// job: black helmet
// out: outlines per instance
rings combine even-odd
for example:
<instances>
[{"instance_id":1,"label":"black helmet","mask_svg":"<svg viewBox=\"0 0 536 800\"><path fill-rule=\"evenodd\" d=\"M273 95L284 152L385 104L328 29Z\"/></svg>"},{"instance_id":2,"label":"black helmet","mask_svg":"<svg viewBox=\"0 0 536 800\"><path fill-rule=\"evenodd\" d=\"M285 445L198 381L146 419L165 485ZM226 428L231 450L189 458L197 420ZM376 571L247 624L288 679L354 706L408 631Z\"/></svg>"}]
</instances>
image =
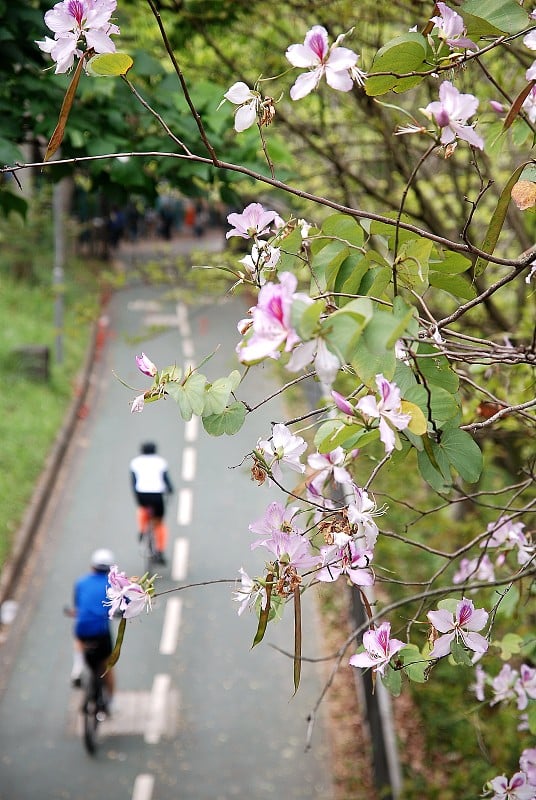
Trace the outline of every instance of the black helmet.
<instances>
[{"instance_id":1,"label":"black helmet","mask_svg":"<svg viewBox=\"0 0 536 800\"><path fill-rule=\"evenodd\" d=\"M141 445L141 453L145 455L150 454L155 454L157 450L155 443L151 442L146 442Z\"/></svg>"}]
</instances>

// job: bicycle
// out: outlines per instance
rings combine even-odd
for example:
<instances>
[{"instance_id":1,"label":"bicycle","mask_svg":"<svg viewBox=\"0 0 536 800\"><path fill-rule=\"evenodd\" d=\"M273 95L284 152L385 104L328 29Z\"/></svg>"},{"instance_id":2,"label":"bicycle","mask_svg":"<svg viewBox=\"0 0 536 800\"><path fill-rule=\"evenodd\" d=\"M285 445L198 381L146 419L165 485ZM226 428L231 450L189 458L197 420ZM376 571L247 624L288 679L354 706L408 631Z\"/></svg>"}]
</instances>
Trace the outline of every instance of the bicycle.
<instances>
[{"instance_id":1,"label":"bicycle","mask_svg":"<svg viewBox=\"0 0 536 800\"><path fill-rule=\"evenodd\" d=\"M154 564L157 563L157 554L154 525L154 517L151 510L148 509L150 513L145 532L140 535L140 545L144 568L144 573L150 573Z\"/></svg>"},{"instance_id":2,"label":"bicycle","mask_svg":"<svg viewBox=\"0 0 536 800\"><path fill-rule=\"evenodd\" d=\"M86 750L91 755L95 755L98 749L99 735L99 724L108 717L108 698L102 674L102 664L91 668L87 662L83 681L84 691L84 697L81 709L83 716L83 739ZM86 640L83 644L85 654L90 653L93 645L91 640Z\"/></svg>"},{"instance_id":3,"label":"bicycle","mask_svg":"<svg viewBox=\"0 0 536 800\"><path fill-rule=\"evenodd\" d=\"M91 653L98 645L98 640L85 640L81 642L84 652L84 669L81 681L81 686L84 691L83 699L80 709L83 716L82 735L85 748L90 755L95 755L97 751L99 738L98 730L99 726L108 716L108 699L103 677L104 665L100 664L92 665ZM72 618L76 615L74 609L66 606L63 613L67 616Z\"/></svg>"}]
</instances>

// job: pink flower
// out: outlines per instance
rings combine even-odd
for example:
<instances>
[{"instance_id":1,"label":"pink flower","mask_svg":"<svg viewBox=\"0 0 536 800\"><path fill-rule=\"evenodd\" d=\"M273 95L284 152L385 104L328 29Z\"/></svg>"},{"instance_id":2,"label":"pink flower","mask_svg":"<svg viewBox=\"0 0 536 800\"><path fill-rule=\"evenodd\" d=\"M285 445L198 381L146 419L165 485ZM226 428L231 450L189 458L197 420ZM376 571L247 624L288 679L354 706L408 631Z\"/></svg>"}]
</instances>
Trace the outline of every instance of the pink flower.
<instances>
[{"instance_id":1,"label":"pink flower","mask_svg":"<svg viewBox=\"0 0 536 800\"><path fill-rule=\"evenodd\" d=\"M522 752L519 763L520 765L520 769L527 775L528 783L532 786L536 786L536 748L527 748Z\"/></svg>"},{"instance_id":2,"label":"pink flower","mask_svg":"<svg viewBox=\"0 0 536 800\"><path fill-rule=\"evenodd\" d=\"M308 456L308 464L314 472L313 476L308 480L308 486L313 486L319 494L321 493L327 481L332 479L335 483L342 484L351 483L351 477L344 465L346 454L342 447L337 447L336 449L326 454L314 453Z\"/></svg>"},{"instance_id":3,"label":"pink flower","mask_svg":"<svg viewBox=\"0 0 536 800\"><path fill-rule=\"evenodd\" d=\"M339 393L333 389L331 393L337 407L344 413L351 416L355 416L355 410L354 406Z\"/></svg>"},{"instance_id":4,"label":"pink flower","mask_svg":"<svg viewBox=\"0 0 536 800\"><path fill-rule=\"evenodd\" d=\"M140 584L128 578L124 572L119 572L118 567L115 565L111 567L108 576L108 586L106 592L108 600L104 603L110 606L109 617L113 618L119 611L125 619L129 619L139 615L145 609L150 610L151 606L151 602L152 586L145 588Z\"/></svg>"},{"instance_id":5,"label":"pink flower","mask_svg":"<svg viewBox=\"0 0 536 800\"><path fill-rule=\"evenodd\" d=\"M232 213L227 216L227 221L234 227L226 233L226 239L235 236L239 236L243 238L251 238L264 236L270 233L270 225L275 224L276 228L281 226L283 223L279 215L274 210L265 210L261 204L257 203L250 203L241 214L236 213Z\"/></svg>"},{"instance_id":6,"label":"pink flower","mask_svg":"<svg viewBox=\"0 0 536 800\"><path fill-rule=\"evenodd\" d=\"M511 701L515 696L514 688L519 673L508 664L504 664L499 673L495 676L491 682L493 697L490 701L490 706Z\"/></svg>"},{"instance_id":7,"label":"pink flower","mask_svg":"<svg viewBox=\"0 0 536 800\"><path fill-rule=\"evenodd\" d=\"M116 0L62 0L46 13L44 19L47 26L55 33L54 40L47 37L42 41L36 42L42 51L48 52L56 63L56 73L66 72L73 66L75 54L79 58L83 53L79 50L80 39L85 39L87 49L92 49L97 53L115 53L115 45L109 36L120 34L120 29L109 21L117 5Z\"/></svg>"},{"instance_id":8,"label":"pink flower","mask_svg":"<svg viewBox=\"0 0 536 800\"><path fill-rule=\"evenodd\" d=\"M262 287L259 292L257 305L251 309L252 323L248 330L249 337L237 346L238 358L244 363L252 363L267 357L278 358L283 347L285 351L290 351L299 340L298 336L292 325L291 318L291 310L294 299L300 296L295 293L297 285L297 279L292 273L284 272L279 277L279 283L269 282Z\"/></svg>"},{"instance_id":9,"label":"pink flower","mask_svg":"<svg viewBox=\"0 0 536 800\"><path fill-rule=\"evenodd\" d=\"M448 81L444 81L439 88L439 101L435 101L429 104L423 111L430 118L434 118L436 123L442 130L440 140L442 144L449 144L455 142L456 138L466 141L471 145L480 149L484 149L484 143L481 137L475 133L472 126L466 124L469 117L476 113L479 102L477 98L470 94L462 94Z\"/></svg>"},{"instance_id":10,"label":"pink flower","mask_svg":"<svg viewBox=\"0 0 536 800\"><path fill-rule=\"evenodd\" d=\"M517 707L520 711L527 709L529 699L534 700L536 699L536 669L531 667L526 664L522 664L520 668L518 681L517 679L514 689L518 696Z\"/></svg>"},{"instance_id":11,"label":"pink flower","mask_svg":"<svg viewBox=\"0 0 536 800\"><path fill-rule=\"evenodd\" d=\"M277 501L273 501L267 508L263 516L249 525L249 530L262 538L252 544L250 548L254 549L263 544L266 540L271 538L275 532L288 531L293 531L297 533L304 532L294 524L293 519L299 510L297 506L291 507L285 507Z\"/></svg>"},{"instance_id":12,"label":"pink flower","mask_svg":"<svg viewBox=\"0 0 536 800\"><path fill-rule=\"evenodd\" d=\"M365 652L356 654L349 659L349 664L356 667L365 668L372 667L374 671L378 671L382 676L386 666L394 655L404 647L405 643L400 640L390 638L390 623L384 622L378 628L367 631L363 636L363 644L365 648Z\"/></svg>"},{"instance_id":13,"label":"pink flower","mask_svg":"<svg viewBox=\"0 0 536 800\"><path fill-rule=\"evenodd\" d=\"M431 17L431 21L435 23L435 29L437 29L439 38L445 41L450 47L454 48L459 47L474 50L478 49L475 43L471 40L465 37L466 29L462 17L442 2L436 3L440 16Z\"/></svg>"},{"instance_id":14,"label":"pink flower","mask_svg":"<svg viewBox=\"0 0 536 800\"><path fill-rule=\"evenodd\" d=\"M374 574L369 565L372 560L373 555L372 551L360 549L355 541L351 539L342 546L336 544L324 546L320 549L323 567L318 574L318 580L324 582L332 582L337 580L341 574L346 574L352 583L359 586L372 586L374 582Z\"/></svg>"},{"instance_id":15,"label":"pink flower","mask_svg":"<svg viewBox=\"0 0 536 800\"><path fill-rule=\"evenodd\" d=\"M144 374L149 377L154 377L157 373L157 369L153 362L142 352L141 355L137 355L135 358L138 369Z\"/></svg>"},{"instance_id":16,"label":"pink flower","mask_svg":"<svg viewBox=\"0 0 536 800\"><path fill-rule=\"evenodd\" d=\"M276 423L273 427L272 436L271 440L259 440L257 446L265 458L272 472L277 479L281 479L281 471L280 464L285 463L288 467L294 471L304 473L305 467L300 460L300 455L307 449L307 444L303 438L292 434L284 424Z\"/></svg>"},{"instance_id":17,"label":"pink flower","mask_svg":"<svg viewBox=\"0 0 536 800\"><path fill-rule=\"evenodd\" d=\"M475 632L481 630L487 622L488 614L484 609L475 609L472 601L462 598L457 605L455 615L445 609L428 612L427 616L434 628L443 635L436 639L430 655L432 659L444 657L450 652L451 643L455 640L461 639L465 647L478 653L484 653L488 648L488 641L481 635Z\"/></svg>"},{"instance_id":18,"label":"pink flower","mask_svg":"<svg viewBox=\"0 0 536 800\"><path fill-rule=\"evenodd\" d=\"M400 391L396 385L386 380L382 374L377 374L376 383L381 398L378 402L371 394L359 400L356 406L366 418L379 418L380 438L384 445L386 454L391 453L395 446L395 434L393 429L402 430L406 428L411 421L411 416L402 412L401 407Z\"/></svg>"},{"instance_id":19,"label":"pink flower","mask_svg":"<svg viewBox=\"0 0 536 800\"><path fill-rule=\"evenodd\" d=\"M522 105L523 110L525 111L531 123L536 123L536 87L533 87L524 101Z\"/></svg>"},{"instance_id":20,"label":"pink flower","mask_svg":"<svg viewBox=\"0 0 536 800\"><path fill-rule=\"evenodd\" d=\"M303 98L316 88L324 75L329 86L335 90L347 92L351 90L354 80L361 83L364 75L356 66L358 56L352 51L338 45L345 36L340 36L330 48L328 44L328 35L325 28L317 25L310 29L306 35L303 44L293 44L287 48L286 57L294 67L303 68L309 68L309 71L300 75L295 82L290 91L291 98L295 101Z\"/></svg>"},{"instance_id":21,"label":"pink flower","mask_svg":"<svg viewBox=\"0 0 536 800\"><path fill-rule=\"evenodd\" d=\"M283 568L289 567L295 570L308 570L318 565L320 561L320 557L312 555L310 542L307 537L292 531L275 531L272 537L264 541L262 545L270 551L276 558Z\"/></svg>"},{"instance_id":22,"label":"pink flower","mask_svg":"<svg viewBox=\"0 0 536 800\"><path fill-rule=\"evenodd\" d=\"M225 98L234 104L239 106L235 114L235 131L241 132L249 128L256 122L257 118L260 101L259 93L253 91L243 82L235 82L224 95Z\"/></svg>"},{"instance_id":23,"label":"pink flower","mask_svg":"<svg viewBox=\"0 0 536 800\"><path fill-rule=\"evenodd\" d=\"M373 550L379 533L377 525L372 517L383 514L383 509L378 510L375 502L371 499L366 491L352 483L350 486L350 496L346 495L346 499L348 502L347 510L348 520L357 527L357 536L364 538L367 549Z\"/></svg>"},{"instance_id":24,"label":"pink flower","mask_svg":"<svg viewBox=\"0 0 536 800\"><path fill-rule=\"evenodd\" d=\"M241 586L233 592L233 601L241 603L238 612L239 617L248 606L254 606L258 597L265 598L266 594L266 590L256 582L252 580L242 567L239 571L241 578Z\"/></svg>"},{"instance_id":25,"label":"pink flower","mask_svg":"<svg viewBox=\"0 0 536 800\"><path fill-rule=\"evenodd\" d=\"M488 784L488 790L494 793L490 800L534 800L535 796L534 791L534 787L529 784L527 777L522 771L514 774L509 781L504 775L492 779Z\"/></svg>"},{"instance_id":26,"label":"pink flower","mask_svg":"<svg viewBox=\"0 0 536 800\"><path fill-rule=\"evenodd\" d=\"M131 404L131 413L139 412L140 414L144 410L145 399L144 394L141 394L134 399Z\"/></svg>"},{"instance_id":27,"label":"pink flower","mask_svg":"<svg viewBox=\"0 0 536 800\"><path fill-rule=\"evenodd\" d=\"M334 381L341 366L340 358L330 351L325 342L320 336L307 342L299 344L293 351L290 359L287 365L287 369L292 372L298 372L314 361L314 367L319 379L325 386L330 387Z\"/></svg>"},{"instance_id":28,"label":"pink flower","mask_svg":"<svg viewBox=\"0 0 536 800\"><path fill-rule=\"evenodd\" d=\"M453 577L453 583L457 584L465 582L469 580L494 582L495 578L493 565L488 555L484 555L479 558L469 559L465 558L461 559L458 570Z\"/></svg>"}]
</instances>

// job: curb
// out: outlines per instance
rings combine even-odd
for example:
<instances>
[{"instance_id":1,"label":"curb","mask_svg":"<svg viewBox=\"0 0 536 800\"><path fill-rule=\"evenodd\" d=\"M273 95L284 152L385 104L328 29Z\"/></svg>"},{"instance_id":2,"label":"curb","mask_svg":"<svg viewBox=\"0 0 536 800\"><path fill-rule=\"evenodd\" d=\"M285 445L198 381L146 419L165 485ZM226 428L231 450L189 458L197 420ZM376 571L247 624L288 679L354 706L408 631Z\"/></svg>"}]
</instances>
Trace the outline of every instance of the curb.
<instances>
[{"instance_id":1,"label":"curb","mask_svg":"<svg viewBox=\"0 0 536 800\"><path fill-rule=\"evenodd\" d=\"M77 388L66 418L45 460L45 464L13 541L13 545L0 574L0 628L2 625L1 606L13 592L17 580L48 503L61 465L76 425L81 417L90 385L95 357L102 344L102 320L103 307L98 320L94 323L93 330L82 369L77 378Z\"/></svg>"}]
</instances>

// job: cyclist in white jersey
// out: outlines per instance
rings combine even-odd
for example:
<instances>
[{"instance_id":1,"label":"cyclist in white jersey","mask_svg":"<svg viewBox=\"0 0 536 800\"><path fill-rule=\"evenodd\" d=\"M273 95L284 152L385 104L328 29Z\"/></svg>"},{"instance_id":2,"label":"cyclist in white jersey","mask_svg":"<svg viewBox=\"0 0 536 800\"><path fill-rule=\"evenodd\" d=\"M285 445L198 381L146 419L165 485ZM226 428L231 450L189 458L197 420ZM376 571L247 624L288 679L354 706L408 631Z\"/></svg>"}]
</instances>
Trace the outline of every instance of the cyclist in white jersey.
<instances>
[{"instance_id":1,"label":"cyclist in white jersey","mask_svg":"<svg viewBox=\"0 0 536 800\"><path fill-rule=\"evenodd\" d=\"M132 459L130 466L132 485L138 507L137 516L140 540L147 531L150 519L153 518L154 524L155 543L157 552L156 559L159 563L166 564L165 553L168 538L167 527L164 521L165 508L164 499L166 492L170 494L174 491L168 472L168 465L165 459L158 455L156 445L152 442L147 442L141 445L141 454Z\"/></svg>"}]
</instances>

